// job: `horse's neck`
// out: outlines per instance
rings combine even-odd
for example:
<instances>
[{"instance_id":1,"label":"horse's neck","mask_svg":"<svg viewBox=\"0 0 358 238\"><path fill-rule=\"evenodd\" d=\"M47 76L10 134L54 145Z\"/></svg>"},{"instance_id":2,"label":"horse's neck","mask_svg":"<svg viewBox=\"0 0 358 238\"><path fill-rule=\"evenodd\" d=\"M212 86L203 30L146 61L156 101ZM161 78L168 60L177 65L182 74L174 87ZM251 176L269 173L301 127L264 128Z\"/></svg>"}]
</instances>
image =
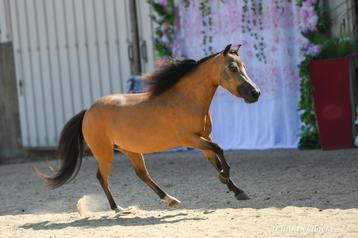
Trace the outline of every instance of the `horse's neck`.
<instances>
[{"instance_id":1,"label":"horse's neck","mask_svg":"<svg viewBox=\"0 0 358 238\"><path fill-rule=\"evenodd\" d=\"M177 95L182 102L181 103L189 104L194 107L197 107L197 110L206 114L209 110L211 102L218 86L213 83L212 80L213 74L211 70L207 69L206 70L207 66L202 66L203 68L198 69L184 78L179 81L174 90Z\"/></svg>"}]
</instances>

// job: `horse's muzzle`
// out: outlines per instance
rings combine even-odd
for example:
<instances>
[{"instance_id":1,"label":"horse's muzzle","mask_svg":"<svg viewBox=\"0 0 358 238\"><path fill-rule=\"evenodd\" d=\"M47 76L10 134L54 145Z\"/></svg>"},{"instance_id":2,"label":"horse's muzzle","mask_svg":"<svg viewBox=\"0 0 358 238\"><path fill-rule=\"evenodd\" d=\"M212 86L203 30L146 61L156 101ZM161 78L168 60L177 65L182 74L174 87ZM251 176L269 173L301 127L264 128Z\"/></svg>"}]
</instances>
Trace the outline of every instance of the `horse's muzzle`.
<instances>
[{"instance_id":1,"label":"horse's muzzle","mask_svg":"<svg viewBox=\"0 0 358 238\"><path fill-rule=\"evenodd\" d=\"M261 92L249 83L248 82L244 82L246 83L243 83L237 87L237 90L241 97L244 99L246 103L253 103L257 101L260 96Z\"/></svg>"}]
</instances>

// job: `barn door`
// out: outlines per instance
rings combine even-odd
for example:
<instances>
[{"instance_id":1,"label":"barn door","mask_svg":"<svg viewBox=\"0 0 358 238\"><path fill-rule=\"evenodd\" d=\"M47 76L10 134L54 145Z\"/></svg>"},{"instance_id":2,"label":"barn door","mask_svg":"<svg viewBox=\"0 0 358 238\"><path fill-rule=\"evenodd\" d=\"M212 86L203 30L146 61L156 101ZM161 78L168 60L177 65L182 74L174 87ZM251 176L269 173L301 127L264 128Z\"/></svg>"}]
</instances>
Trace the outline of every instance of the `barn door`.
<instances>
[{"instance_id":1,"label":"barn door","mask_svg":"<svg viewBox=\"0 0 358 238\"><path fill-rule=\"evenodd\" d=\"M151 8L149 4L145 1L137 0L137 9L138 25L139 41L139 45L140 59L142 72L150 72L154 70L154 48L153 23L150 17L151 13Z\"/></svg>"},{"instance_id":2,"label":"barn door","mask_svg":"<svg viewBox=\"0 0 358 238\"><path fill-rule=\"evenodd\" d=\"M12 34L11 39L13 41L19 99L20 119L23 147L52 147L57 144L58 136L66 121L79 111L90 106L96 98L116 92L125 92L127 79L131 74L131 63L129 57L130 52L129 47L133 42L130 34L132 25L129 15L129 0L24 0L0 0L0 6L8 19L9 25L3 26ZM145 70L151 69L153 63L152 42L150 28L149 8L145 1L138 1L138 8L140 12L141 42L141 49L146 55L141 57ZM2 30L1 39L6 37Z\"/></svg>"}]
</instances>

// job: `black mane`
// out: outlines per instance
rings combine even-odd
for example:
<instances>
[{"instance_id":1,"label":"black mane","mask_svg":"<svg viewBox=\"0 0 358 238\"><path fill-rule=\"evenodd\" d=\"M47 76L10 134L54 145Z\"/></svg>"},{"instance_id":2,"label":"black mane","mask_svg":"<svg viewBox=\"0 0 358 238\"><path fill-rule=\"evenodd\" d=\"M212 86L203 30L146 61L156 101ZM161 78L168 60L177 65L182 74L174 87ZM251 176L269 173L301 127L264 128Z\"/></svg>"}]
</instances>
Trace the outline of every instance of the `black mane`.
<instances>
[{"instance_id":1,"label":"black mane","mask_svg":"<svg viewBox=\"0 0 358 238\"><path fill-rule=\"evenodd\" d=\"M152 97L158 96L171 88L182 78L186 75L194 71L200 64L217 55L218 53L205 57L197 61L191 59L183 60L173 60L161 69L155 72L148 77L149 89Z\"/></svg>"}]
</instances>

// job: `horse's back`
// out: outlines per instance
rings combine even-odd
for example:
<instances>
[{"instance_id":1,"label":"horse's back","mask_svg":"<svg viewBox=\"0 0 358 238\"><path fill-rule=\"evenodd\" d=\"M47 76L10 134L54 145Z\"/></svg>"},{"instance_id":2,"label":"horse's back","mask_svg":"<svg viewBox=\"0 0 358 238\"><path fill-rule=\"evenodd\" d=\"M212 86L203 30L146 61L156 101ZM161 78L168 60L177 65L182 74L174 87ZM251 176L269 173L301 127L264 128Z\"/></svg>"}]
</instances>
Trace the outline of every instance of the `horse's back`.
<instances>
[{"instance_id":1,"label":"horse's back","mask_svg":"<svg viewBox=\"0 0 358 238\"><path fill-rule=\"evenodd\" d=\"M172 124L170 119L162 116L159 111L161 107L154 101L149 99L149 95L145 93L143 94L116 94L99 98L89 109L85 115L83 123L83 133L87 144L93 144L93 147L106 142L112 146L114 144L123 149L134 152L153 152L167 149L178 146L172 135Z\"/></svg>"},{"instance_id":2,"label":"horse's back","mask_svg":"<svg viewBox=\"0 0 358 238\"><path fill-rule=\"evenodd\" d=\"M112 140L113 136L113 123L122 117L125 117L125 113L121 113L121 111L129 107L133 108L134 106L143 102L148 98L148 94L142 93L144 94L115 94L102 97L95 101L87 111L84 116L82 128L84 137L87 143L97 143L96 141Z\"/></svg>"}]
</instances>

